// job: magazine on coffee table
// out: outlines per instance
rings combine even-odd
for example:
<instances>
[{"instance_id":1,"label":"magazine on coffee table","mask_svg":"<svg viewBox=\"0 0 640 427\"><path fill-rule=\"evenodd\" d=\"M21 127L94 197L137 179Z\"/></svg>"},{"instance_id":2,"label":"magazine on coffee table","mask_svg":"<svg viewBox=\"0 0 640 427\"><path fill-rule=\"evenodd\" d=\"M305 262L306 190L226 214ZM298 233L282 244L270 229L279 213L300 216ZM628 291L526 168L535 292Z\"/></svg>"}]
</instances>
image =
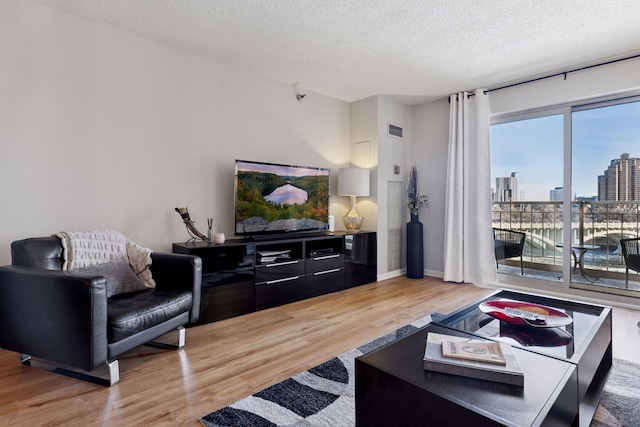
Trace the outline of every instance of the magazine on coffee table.
<instances>
[{"instance_id":1,"label":"magazine on coffee table","mask_svg":"<svg viewBox=\"0 0 640 427\"><path fill-rule=\"evenodd\" d=\"M460 341L445 339L442 342L442 350L443 356L451 358L464 359L497 364L506 365L506 359L503 353L501 345L497 342L480 342Z\"/></svg>"},{"instance_id":2,"label":"magazine on coffee table","mask_svg":"<svg viewBox=\"0 0 640 427\"><path fill-rule=\"evenodd\" d=\"M424 358L424 369L426 370L486 380L519 386L524 386L524 375L518 363L512 348L509 344L480 339L455 336L428 332ZM498 345L505 361L504 365L492 362L473 360L466 358L448 357L443 354L443 342L456 342L461 346L468 344L489 343Z\"/></svg>"}]
</instances>

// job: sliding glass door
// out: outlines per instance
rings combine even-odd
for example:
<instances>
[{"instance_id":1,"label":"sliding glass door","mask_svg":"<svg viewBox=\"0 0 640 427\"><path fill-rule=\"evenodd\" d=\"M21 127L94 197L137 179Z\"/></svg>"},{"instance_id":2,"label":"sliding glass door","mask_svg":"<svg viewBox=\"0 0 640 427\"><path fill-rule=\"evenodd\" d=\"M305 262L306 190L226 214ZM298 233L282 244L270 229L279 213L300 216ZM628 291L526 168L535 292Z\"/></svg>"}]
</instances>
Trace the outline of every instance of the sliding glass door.
<instances>
[{"instance_id":1,"label":"sliding glass door","mask_svg":"<svg viewBox=\"0 0 640 427\"><path fill-rule=\"evenodd\" d=\"M632 257L624 257L627 252L639 252L640 243L630 239L640 238L640 96L634 94L623 98L607 99L580 105L566 105L494 118L491 127L491 161L493 216L493 228L516 230L526 234L523 256L524 274L520 268L518 256L499 260L499 273L556 283L561 285L628 295L640 295L640 253L637 268L626 273Z\"/></svg>"},{"instance_id":2,"label":"sliding glass door","mask_svg":"<svg viewBox=\"0 0 640 427\"><path fill-rule=\"evenodd\" d=\"M615 293L631 294L640 291L640 279L636 271L630 269L630 275L626 276L626 268L630 261L625 262L623 244L627 244L629 251L634 251L639 242L626 240L640 238L640 101L630 98L574 107L571 114L572 132L572 180L576 195L571 206L572 232L577 268L572 276L572 286ZM640 270L640 262L636 268Z\"/></svg>"},{"instance_id":3,"label":"sliding glass door","mask_svg":"<svg viewBox=\"0 0 640 427\"><path fill-rule=\"evenodd\" d=\"M493 227L502 230L518 231L525 234L524 246L522 250L522 269L518 255L499 260L498 272L511 275L523 275L523 271L528 275L544 280L558 281L561 276L562 254L556 244L562 241L562 200L555 197L563 184L563 115L555 114L493 124L490 128L491 154L492 198L493 205L492 217Z\"/></svg>"}]
</instances>

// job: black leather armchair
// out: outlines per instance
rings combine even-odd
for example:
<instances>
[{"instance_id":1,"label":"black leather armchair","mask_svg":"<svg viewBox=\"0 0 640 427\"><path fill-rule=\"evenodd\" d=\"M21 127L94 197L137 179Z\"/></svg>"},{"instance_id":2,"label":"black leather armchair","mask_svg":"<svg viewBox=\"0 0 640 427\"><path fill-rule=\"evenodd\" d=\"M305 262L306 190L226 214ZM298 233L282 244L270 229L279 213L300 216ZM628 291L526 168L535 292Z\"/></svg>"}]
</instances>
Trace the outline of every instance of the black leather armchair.
<instances>
[{"instance_id":1,"label":"black leather armchair","mask_svg":"<svg viewBox=\"0 0 640 427\"><path fill-rule=\"evenodd\" d=\"M521 274L524 275L523 266L523 257L522 257L526 235L526 233L508 229L493 228L494 244L494 249L496 261L496 268L497 268L499 260L507 259L517 257L521 258L520 259Z\"/></svg>"},{"instance_id":2,"label":"black leather armchair","mask_svg":"<svg viewBox=\"0 0 640 427\"><path fill-rule=\"evenodd\" d=\"M63 262L61 241L56 237L43 237L16 241L11 244L12 266L0 266L0 348L19 352L24 364L40 367L106 385L115 384L119 379L118 356L142 344L149 344L161 336L173 331L177 338L174 348L183 347L185 339L184 325L198 321L199 314L202 264L200 257L186 255L153 253L151 269L157 288L107 297L105 277L60 270Z\"/></svg>"}]
</instances>

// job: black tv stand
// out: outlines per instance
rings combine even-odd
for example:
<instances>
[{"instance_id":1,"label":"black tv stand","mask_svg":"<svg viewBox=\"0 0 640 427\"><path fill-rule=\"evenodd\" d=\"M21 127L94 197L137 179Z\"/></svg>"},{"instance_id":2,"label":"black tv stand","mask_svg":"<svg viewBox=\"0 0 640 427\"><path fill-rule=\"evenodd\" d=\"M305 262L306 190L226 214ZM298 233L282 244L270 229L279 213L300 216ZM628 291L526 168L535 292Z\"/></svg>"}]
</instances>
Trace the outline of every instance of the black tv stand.
<instances>
[{"instance_id":1,"label":"black tv stand","mask_svg":"<svg viewBox=\"0 0 640 427\"><path fill-rule=\"evenodd\" d=\"M199 241L173 244L173 252L199 256L203 262L200 320L197 324L207 323L341 290L375 281L377 277L377 248L375 232L361 232L357 233L312 231L269 235L259 235L259 240L253 240L257 235L250 238L230 239L222 244ZM277 257L278 253L287 253L286 257Z\"/></svg>"}]
</instances>

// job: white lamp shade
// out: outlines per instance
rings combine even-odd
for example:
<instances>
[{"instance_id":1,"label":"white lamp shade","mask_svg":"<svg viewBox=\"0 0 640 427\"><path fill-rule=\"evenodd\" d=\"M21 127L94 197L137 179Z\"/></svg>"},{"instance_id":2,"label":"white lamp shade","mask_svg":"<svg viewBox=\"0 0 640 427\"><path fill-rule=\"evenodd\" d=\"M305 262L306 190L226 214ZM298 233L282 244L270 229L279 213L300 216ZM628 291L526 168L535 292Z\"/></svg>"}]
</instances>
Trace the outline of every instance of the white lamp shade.
<instances>
[{"instance_id":1,"label":"white lamp shade","mask_svg":"<svg viewBox=\"0 0 640 427\"><path fill-rule=\"evenodd\" d=\"M338 191L338 195L343 196L369 196L370 190L370 173L369 169L359 168L341 168L339 172Z\"/></svg>"}]
</instances>

